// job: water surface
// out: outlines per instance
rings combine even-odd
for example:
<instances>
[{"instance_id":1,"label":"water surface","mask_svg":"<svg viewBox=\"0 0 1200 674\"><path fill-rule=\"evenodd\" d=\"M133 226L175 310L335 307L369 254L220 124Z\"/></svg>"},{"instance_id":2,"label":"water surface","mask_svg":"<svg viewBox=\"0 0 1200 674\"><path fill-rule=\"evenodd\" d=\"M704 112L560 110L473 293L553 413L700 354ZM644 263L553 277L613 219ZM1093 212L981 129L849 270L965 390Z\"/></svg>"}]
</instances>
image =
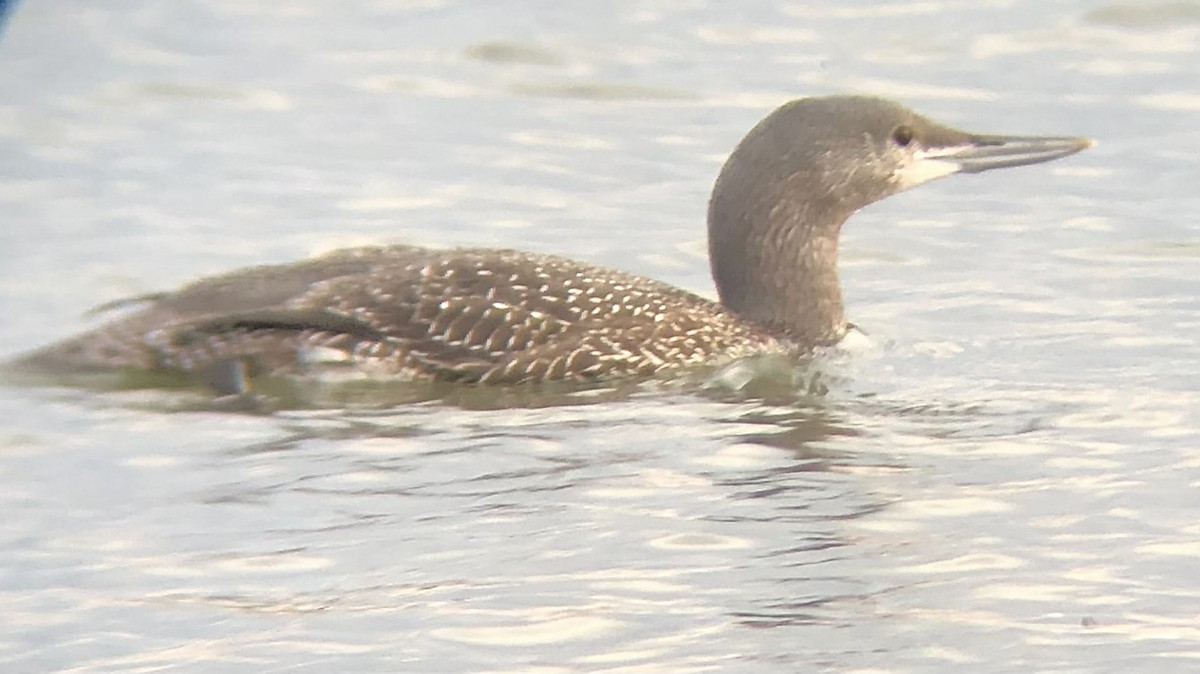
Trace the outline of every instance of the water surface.
<instances>
[{"instance_id":1,"label":"water surface","mask_svg":"<svg viewBox=\"0 0 1200 674\"><path fill-rule=\"evenodd\" d=\"M0 668L6 671L798 672L1192 672L1200 655L1196 558L1200 551L1200 378L1197 198L1200 22L1195 3L1007 2L962 3L632 2L117 3L50 0L17 6L0 41L0 303L7 318L0 353L10 355L88 326L87 308L234 267L287 260L354 243L493 245L562 253L709 291L702 225L708 190L723 157L750 126L780 102L806 93L865 92L895 97L941 120L984 131L1092 135L1098 147L1059 163L936 183L867 209L844 232L842 273L850 316L871 338L870 347L831 357L829 394L765 399L652 386L576 405L492 410L478 400L248 414L206 409L185 392L0 387Z\"/></svg>"}]
</instances>

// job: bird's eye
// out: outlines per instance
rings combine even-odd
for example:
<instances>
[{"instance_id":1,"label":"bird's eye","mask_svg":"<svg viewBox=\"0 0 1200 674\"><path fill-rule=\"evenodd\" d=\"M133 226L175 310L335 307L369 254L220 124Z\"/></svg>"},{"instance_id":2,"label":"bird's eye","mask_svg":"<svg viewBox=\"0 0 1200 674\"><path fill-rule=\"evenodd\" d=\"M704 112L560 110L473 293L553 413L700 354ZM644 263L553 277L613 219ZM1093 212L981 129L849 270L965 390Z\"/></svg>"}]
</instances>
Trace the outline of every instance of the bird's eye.
<instances>
[{"instance_id":1,"label":"bird's eye","mask_svg":"<svg viewBox=\"0 0 1200 674\"><path fill-rule=\"evenodd\" d=\"M892 132L892 140L898 145L902 147L908 146L912 141L914 137L914 131L909 125L900 125Z\"/></svg>"}]
</instances>

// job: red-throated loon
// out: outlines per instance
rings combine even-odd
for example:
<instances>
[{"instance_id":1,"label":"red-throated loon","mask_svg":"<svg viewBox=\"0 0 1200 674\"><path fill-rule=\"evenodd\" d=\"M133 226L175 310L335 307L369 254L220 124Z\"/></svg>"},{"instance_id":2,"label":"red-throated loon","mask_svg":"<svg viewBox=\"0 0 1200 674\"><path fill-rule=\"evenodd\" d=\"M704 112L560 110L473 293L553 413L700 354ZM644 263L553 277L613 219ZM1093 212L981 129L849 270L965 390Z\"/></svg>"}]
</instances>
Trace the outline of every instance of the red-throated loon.
<instances>
[{"instance_id":1,"label":"red-throated loon","mask_svg":"<svg viewBox=\"0 0 1200 674\"><path fill-rule=\"evenodd\" d=\"M254 267L204 279L154 298L138 312L19 358L15 367L55 370L130 368L203 372L215 367L283 373L304 364L307 353L332 351L348 361L409 376L487 384L647 375L670 368L769 351L804 353L842 339L847 329L837 272L838 235L846 219L863 206L937 177L1050 161L1090 147L1086 138L980 135L945 127L893 102L873 97L835 96L799 99L781 106L756 125L732 152L715 183L708 210L709 256L719 302L657 281L556 256L488 249L432 250L405 245L343 250L298 263Z\"/></svg>"}]
</instances>

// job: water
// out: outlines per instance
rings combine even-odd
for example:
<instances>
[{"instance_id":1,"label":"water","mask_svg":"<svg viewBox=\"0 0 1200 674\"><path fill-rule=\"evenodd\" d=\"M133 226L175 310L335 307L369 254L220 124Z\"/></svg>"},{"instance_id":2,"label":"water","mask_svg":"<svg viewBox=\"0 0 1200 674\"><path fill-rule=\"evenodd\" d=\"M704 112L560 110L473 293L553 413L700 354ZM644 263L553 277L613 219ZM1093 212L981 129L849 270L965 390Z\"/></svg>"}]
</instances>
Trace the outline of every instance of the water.
<instances>
[{"instance_id":1,"label":"water","mask_svg":"<svg viewBox=\"0 0 1200 674\"><path fill-rule=\"evenodd\" d=\"M262 416L208 410L184 393L0 387L0 669L6 672L104 671L703 672L1193 672L1200 664L1196 561L1200 551L1200 409L1198 167L1200 12L1195 3L810 3L126 2L112 5L52 0L18 5L0 41L0 298L6 319L0 354L12 354L83 328L88 307L223 270L364 242L496 245L563 253L706 290L702 216L716 167L740 136L769 109L795 95L860 90L898 98L937 119L984 131L1092 135L1098 147L1054 164L934 183L870 208L851 221L842 240L848 312L873 345L834 359L830 394L765 400L650 387L578 405L503 409L481 397L370 409L291 410Z\"/></svg>"}]
</instances>

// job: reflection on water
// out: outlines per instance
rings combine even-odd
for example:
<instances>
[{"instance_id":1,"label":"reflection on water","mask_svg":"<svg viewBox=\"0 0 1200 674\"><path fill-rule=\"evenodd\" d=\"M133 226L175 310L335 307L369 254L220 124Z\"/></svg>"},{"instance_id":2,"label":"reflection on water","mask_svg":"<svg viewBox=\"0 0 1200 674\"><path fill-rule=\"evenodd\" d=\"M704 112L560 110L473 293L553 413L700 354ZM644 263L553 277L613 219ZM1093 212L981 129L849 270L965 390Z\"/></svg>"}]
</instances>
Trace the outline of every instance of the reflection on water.
<instances>
[{"instance_id":1,"label":"reflection on water","mask_svg":"<svg viewBox=\"0 0 1200 674\"><path fill-rule=\"evenodd\" d=\"M849 356L838 348L810 357L775 354L757 355L717 364L665 370L660 376L592 381L556 381L514 386L466 386L454 383L378 375L344 363L303 365L298 373L270 374L253 372L260 369L254 362L238 370L238 387L244 394L218 395L231 387L224 372L149 370L135 368L89 371L75 370L49 371L57 365L40 360L28 364L20 357L9 363L0 363L0 382L11 386L74 387L99 392L144 391L144 404L166 411L240 411L258 413L292 409L382 409L427 402L437 402L470 410L487 410L585 405L626 401L638 395L684 394L734 402L753 400L775 405L819 404L832 387L846 383L847 378L837 367ZM145 297L109 303L117 306L142 301Z\"/></svg>"},{"instance_id":2,"label":"reflection on water","mask_svg":"<svg viewBox=\"0 0 1200 674\"><path fill-rule=\"evenodd\" d=\"M20 4L0 41L0 201L7 225L0 229L0 353L13 354L78 330L88 307L221 271L363 242L511 246L566 254L709 291L701 222L715 169L748 125L789 96L847 90L887 94L962 126L1096 136L1101 143L1071 167L929 186L863 212L843 233L843 279L851 318L870 335L871 347L793 367L750 361L676 380L577 390L414 389L377 382L266 382L264 407L222 408L192 382L148 391L135 382L0 387L0 667L4 672L283 669L299 671L514 672L639 671L1110 672L1195 670L1198 437L1195 126L1198 39L1193 3L729 3L485 4L448 1L358 5L132 2L86 10L55 1Z\"/></svg>"}]
</instances>

